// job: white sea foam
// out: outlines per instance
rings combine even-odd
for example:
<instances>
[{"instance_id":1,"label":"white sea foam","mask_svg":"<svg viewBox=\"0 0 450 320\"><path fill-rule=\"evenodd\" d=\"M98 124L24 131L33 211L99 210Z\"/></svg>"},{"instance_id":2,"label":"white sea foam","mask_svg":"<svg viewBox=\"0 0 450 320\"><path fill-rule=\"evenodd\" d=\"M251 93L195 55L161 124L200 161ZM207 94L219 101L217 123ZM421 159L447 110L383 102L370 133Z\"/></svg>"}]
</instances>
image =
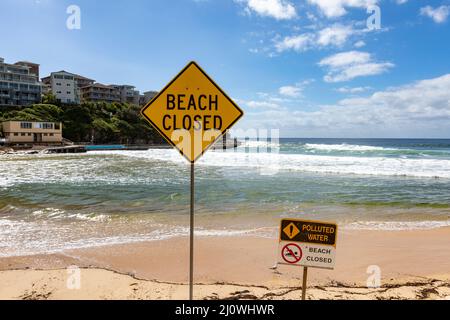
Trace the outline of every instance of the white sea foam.
<instances>
[{"instance_id":1,"label":"white sea foam","mask_svg":"<svg viewBox=\"0 0 450 320\"><path fill-rule=\"evenodd\" d=\"M31 214L36 217L40 217L48 219L53 219L57 220L66 219L81 220L90 221L105 222L111 220L111 216L103 214L88 213L84 213L68 212L64 210L50 207L50 208L35 210Z\"/></svg>"},{"instance_id":2,"label":"white sea foam","mask_svg":"<svg viewBox=\"0 0 450 320\"><path fill-rule=\"evenodd\" d=\"M305 148L310 149L320 150L327 151L373 151L394 150L397 150L395 149L386 148L380 147L368 146L360 145L338 144L304 144Z\"/></svg>"},{"instance_id":3,"label":"white sea foam","mask_svg":"<svg viewBox=\"0 0 450 320\"><path fill-rule=\"evenodd\" d=\"M253 168L273 174L285 171L292 171L330 174L389 176L399 176L423 178L450 178L450 160L433 158L371 157L342 156L303 154L287 154L272 152L249 153L239 150L223 152L218 151L206 153L198 162L200 166ZM144 151L96 151L81 155L75 155L68 159L61 156L61 160L54 156L50 158L40 157L36 160L28 160L6 161L2 163L3 169L9 173L0 175L0 187L10 187L18 184L41 183L58 183L62 181L68 183L86 183L125 184L134 179L144 180L149 179L171 179L167 177L133 175L111 172L103 168L116 164L117 158L124 157L154 161L167 162L182 166L186 165L185 159L176 151L172 149L152 149ZM113 157L102 157L92 160L91 155L100 156L115 156ZM29 170L24 170L25 166ZM32 176L29 172L33 172Z\"/></svg>"},{"instance_id":4,"label":"white sea foam","mask_svg":"<svg viewBox=\"0 0 450 320\"><path fill-rule=\"evenodd\" d=\"M379 157L351 157L327 156L295 154L265 153L225 152L210 152L198 161L199 165L205 166L234 167L270 169L274 172L285 171L295 171L328 174L341 174L387 176L402 176L422 178L450 178L450 160L444 159L414 159ZM116 151L111 153L131 157L135 157L161 161L169 161L174 163L185 164L186 162L176 151L167 149L152 149L147 151L139 152Z\"/></svg>"},{"instance_id":5,"label":"white sea foam","mask_svg":"<svg viewBox=\"0 0 450 320\"><path fill-rule=\"evenodd\" d=\"M450 227L450 220L443 221L365 221L355 222L345 225L343 229L358 230L382 230L391 231L414 230L426 230L439 228L446 227Z\"/></svg>"},{"instance_id":6,"label":"white sea foam","mask_svg":"<svg viewBox=\"0 0 450 320\"><path fill-rule=\"evenodd\" d=\"M139 232L120 235L99 236L96 232L82 237L77 234L75 240L73 232L65 232L56 225L31 222L14 221L5 219L0 219L0 227L2 231L0 234L0 257L16 256L40 254L46 254L62 252L67 250L125 244L148 241L155 241L188 235L189 228L181 226L172 226L157 224L152 226L156 229L145 233ZM257 228L245 230L228 229L215 229L195 228L195 235L199 237L208 237L215 236L219 237L240 236L250 236L273 237L273 230L266 228Z\"/></svg>"},{"instance_id":7,"label":"white sea foam","mask_svg":"<svg viewBox=\"0 0 450 320\"><path fill-rule=\"evenodd\" d=\"M155 241L188 235L188 228L183 226L173 226L157 224L153 225L154 230L147 232L140 232L118 235L101 236L96 232L83 236L77 235L74 239L74 234L68 230L62 232L56 225L42 224L34 222L13 221L5 219L0 219L0 244L0 257L56 253L70 250L141 242L148 241ZM347 224L341 223L340 228L350 230L382 230L391 231L414 230L426 230L446 227L450 227L450 220L443 221L360 221ZM195 229L195 237L218 237L251 236L270 238L277 238L278 227L267 227L244 229L213 229L200 227Z\"/></svg>"},{"instance_id":8,"label":"white sea foam","mask_svg":"<svg viewBox=\"0 0 450 320\"><path fill-rule=\"evenodd\" d=\"M36 230L36 224L30 222L18 221L14 221L7 219L0 219L0 231L1 229L0 238L2 240L9 237L10 236L14 236L18 234L29 232ZM3 246L7 245L8 243L4 241L0 241L0 247Z\"/></svg>"},{"instance_id":9,"label":"white sea foam","mask_svg":"<svg viewBox=\"0 0 450 320\"><path fill-rule=\"evenodd\" d=\"M59 218L65 215L65 211L60 209L50 208L44 208L46 209L41 209L33 211L32 214L32 215L37 216L44 216L47 218Z\"/></svg>"},{"instance_id":10,"label":"white sea foam","mask_svg":"<svg viewBox=\"0 0 450 320\"><path fill-rule=\"evenodd\" d=\"M280 146L281 145L277 142L266 141L248 140L239 141L242 143L239 147L253 148L258 148L262 149L267 148L279 148Z\"/></svg>"}]
</instances>

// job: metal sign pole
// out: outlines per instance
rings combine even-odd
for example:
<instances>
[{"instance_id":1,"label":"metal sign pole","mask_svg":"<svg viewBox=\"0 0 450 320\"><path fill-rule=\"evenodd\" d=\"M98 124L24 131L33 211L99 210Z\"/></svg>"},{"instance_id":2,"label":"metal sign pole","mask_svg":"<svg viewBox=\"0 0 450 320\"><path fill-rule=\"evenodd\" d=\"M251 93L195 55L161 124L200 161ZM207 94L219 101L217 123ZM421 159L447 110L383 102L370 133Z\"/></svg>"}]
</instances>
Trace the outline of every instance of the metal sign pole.
<instances>
[{"instance_id":1,"label":"metal sign pole","mask_svg":"<svg viewBox=\"0 0 450 320\"><path fill-rule=\"evenodd\" d=\"M194 205L195 195L194 197L195 190L194 185L195 187L194 181L195 183L194 176L194 163L191 163L191 171L190 200L190 262L189 285L189 300L193 300L193 271L194 249Z\"/></svg>"},{"instance_id":2,"label":"metal sign pole","mask_svg":"<svg viewBox=\"0 0 450 320\"><path fill-rule=\"evenodd\" d=\"M302 293L302 300L306 300L306 293L307 279L307 275L308 267L304 267L303 272L303 276Z\"/></svg>"}]
</instances>

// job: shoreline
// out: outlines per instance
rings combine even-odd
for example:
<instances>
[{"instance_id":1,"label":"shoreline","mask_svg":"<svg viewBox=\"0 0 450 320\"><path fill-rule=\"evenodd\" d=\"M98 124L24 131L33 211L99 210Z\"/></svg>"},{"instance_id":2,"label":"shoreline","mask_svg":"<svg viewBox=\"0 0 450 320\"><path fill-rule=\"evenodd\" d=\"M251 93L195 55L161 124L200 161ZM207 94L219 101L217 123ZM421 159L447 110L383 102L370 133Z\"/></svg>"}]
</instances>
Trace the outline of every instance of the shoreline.
<instances>
[{"instance_id":1,"label":"shoreline","mask_svg":"<svg viewBox=\"0 0 450 320\"><path fill-rule=\"evenodd\" d=\"M67 252L92 250L111 247L134 246L170 241L176 241L187 236L189 231L189 225L185 215L174 213L178 223L172 226L162 219L150 219L144 214L134 216L130 219L121 217L109 217L101 214L93 216L80 214L69 216L68 220L64 220L66 212L55 209L48 212L43 209L30 213L37 218L33 221L26 221L18 219L0 218L0 226L4 235L0 239L5 242L0 248L0 260L45 255L63 255ZM227 215L225 220L223 214L212 217L206 214L197 214L196 221L195 236L197 240L208 239L231 239L235 238L250 239L264 239L269 240L277 238L279 231L278 221L285 216L267 209L258 225L253 224L260 214L254 214L250 216L232 215ZM345 222L334 221L324 218L323 220L339 224L340 233L359 233L400 234L430 232L446 229L450 231L450 220L402 221L367 221ZM66 233L50 235L45 228L54 232L62 230ZM63 230L70 226L72 236ZM33 231L37 231L41 236L37 239ZM306 220L318 220L313 217L305 217ZM87 227L89 232L84 232Z\"/></svg>"},{"instance_id":2,"label":"shoreline","mask_svg":"<svg viewBox=\"0 0 450 320\"><path fill-rule=\"evenodd\" d=\"M6 284L0 292L0 298L23 298L37 283L46 284L46 288L53 286L53 298L74 298L97 299L101 292L101 299L117 299L140 298L185 299L188 270L188 237L178 237L165 240L71 250L56 254L0 258L0 280ZM365 231L343 230L338 237L336 270L310 269L308 282L309 298L314 299L398 299L445 299L450 296L450 257L447 252L450 245L450 227L430 230L410 231ZM302 267L280 266L275 269L278 240L253 237L202 237L195 240L195 260L194 279L197 286L201 284L197 295L197 299L212 298L229 299L262 298L299 299L301 292ZM82 276L98 286L99 291L82 289L75 292L64 288L67 272L65 268L74 265L80 267ZM367 289L368 266L379 266L381 273L381 289ZM139 285L145 289L132 291L137 295L121 295L111 288L118 288L131 281L139 281ZM55 284L53 278L61 280Z\"/></svg>"}]
</instances>

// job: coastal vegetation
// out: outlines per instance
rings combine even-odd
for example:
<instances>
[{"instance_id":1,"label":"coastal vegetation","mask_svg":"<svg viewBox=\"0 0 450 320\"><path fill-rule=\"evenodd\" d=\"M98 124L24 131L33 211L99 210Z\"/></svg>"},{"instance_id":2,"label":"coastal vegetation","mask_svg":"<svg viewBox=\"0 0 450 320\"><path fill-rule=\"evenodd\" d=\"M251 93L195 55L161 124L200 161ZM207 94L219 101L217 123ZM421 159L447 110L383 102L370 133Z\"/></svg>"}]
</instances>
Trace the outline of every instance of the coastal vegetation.
<instances>
[{"instance_id":1,"label":"coastal vegetation","mask_svg":"<svg viewBox=\"0 0 450 320\"><path fill-rule=\"evenodd\" d=\"M38 121L59 122L63 122L63 137L75 142L105 143L138 144L161 144L163 142L160 136L140 115L140 107L135 105L122 103L90 102L79 104L61 104L52 94L44 96L43 103L25 107L16 107L0 108L0 122L9 120L24 121Z\"/></svg>"}]
</instances>

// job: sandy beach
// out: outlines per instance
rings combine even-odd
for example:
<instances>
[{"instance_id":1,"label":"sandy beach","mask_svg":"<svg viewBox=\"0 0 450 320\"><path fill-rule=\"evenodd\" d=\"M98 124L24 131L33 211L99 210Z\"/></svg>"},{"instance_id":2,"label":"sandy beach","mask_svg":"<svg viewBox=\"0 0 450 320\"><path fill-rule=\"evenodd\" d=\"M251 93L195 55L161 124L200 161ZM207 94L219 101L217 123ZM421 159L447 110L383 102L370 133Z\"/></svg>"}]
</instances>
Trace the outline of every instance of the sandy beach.
<instances>
[{"instance_id":1,"label":"sandy beach","mask_svg":"<svg viewBox=\"0 0 450 320\"><path fill-rule=\"evenodd\" d=\"M185 236L172 239L65 251L57 254L0 258L0 299L187 299L188 255L188 240ZM429 230L411 231L365 231L341 230L338 243L336 270L309 269L307 299L450 299L450 227ZM283 266L273 269L276 262L277 239L242 237L197 237L195 244L195 299L300 299L302 270L298 267ZM367 268L372 265L379 266L381 273L381 288L367 288ZM80 267L80 289L68 289L67 282L71 274L65 267L75 265Z\"/></svg>"}]
</instances>

